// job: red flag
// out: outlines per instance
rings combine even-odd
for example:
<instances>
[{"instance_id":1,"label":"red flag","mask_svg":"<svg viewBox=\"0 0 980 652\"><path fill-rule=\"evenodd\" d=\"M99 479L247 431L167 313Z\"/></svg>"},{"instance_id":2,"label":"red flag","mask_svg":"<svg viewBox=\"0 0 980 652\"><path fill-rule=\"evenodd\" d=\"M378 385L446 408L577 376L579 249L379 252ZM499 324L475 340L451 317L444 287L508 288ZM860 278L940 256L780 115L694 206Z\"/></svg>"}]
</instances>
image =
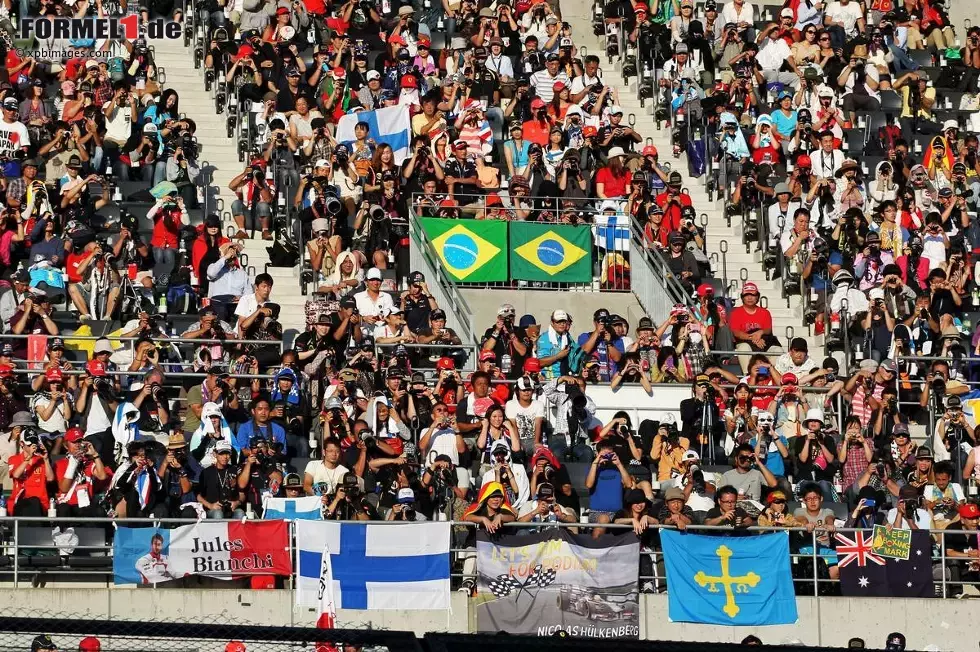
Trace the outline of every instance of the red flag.
<instances>
[{"instance_id":1,"label":"red flag","mask_svg":"<svg viewBox=\"0 0 980 652\"><path fill-rule=\"evenodd\" d=\"M329 543L324 548L322 555L318 592L319 608L319 615L316 626L319 629L334 629L336 616L333 586L332 564ZM316 652L339 652L339 648L335 644L321 641L316 644Z\"/></svg>"}]
</instances>

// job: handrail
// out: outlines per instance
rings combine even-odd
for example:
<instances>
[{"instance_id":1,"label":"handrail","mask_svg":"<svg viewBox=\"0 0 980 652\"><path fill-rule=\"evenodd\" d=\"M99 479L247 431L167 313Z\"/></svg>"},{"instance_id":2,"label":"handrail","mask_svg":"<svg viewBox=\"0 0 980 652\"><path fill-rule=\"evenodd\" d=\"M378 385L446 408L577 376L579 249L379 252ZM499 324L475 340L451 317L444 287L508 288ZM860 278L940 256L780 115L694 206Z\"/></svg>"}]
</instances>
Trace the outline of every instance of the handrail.
<instances>
[{"instance_id":1,"label":"handrail","mask_svg":"<svg viewBox=\"0 0 980 652\"><path fill-rule=\"evenodd\" d=\"M645 237L642 226L634 216L630 220L631 238L636 248L643 252L642 259L649 264L654 273L663 279L667 291L671 298L677 303L692 307L696 305L690 293L686 291L669 268L663 257L655 250L646 246ZM636 265L639 261L631 259L631 265Z\"/></svg>"},{"instance_id":2,"label":"handrail","mask_svg":"<svg viewBox=\"0 0 980 652\"><path fill-rule=\"evenodd\" d=\"M15 589L19 587L24 570L20 566L21 535L23 528L33 525L48 530L52 523L69 523L75 526L83 525L155 527L192 525L201 522L196 519L169 518L165 519L144 518L120 519L85 517L2 517L0 523L12 532L11 571ZM789 552L791 564L803 559L812 559L811 577L793 577L794 584L813 584L814 596L819 596L819 586L840 581L820 578L818 561L821 557L817 543L819 529L810 531L801 527L755 526L740 528L691 524L682 529L691 537L701 533L732 532L736 530L752 534L775 533L791 533L811 539L810 551ZM608 523L538 523L514 522L502 524L506 531L559 528L577 531L595 529L627 531L633 529L633 525ZM33 539L23 547L35 550L49 550L61 552L71 547L71 553L58 555L69 560L76 551L96 551L105 553L104 559L110 560L112 544L75 546L39 543ZM929 529L929 534L941 542L939 556L931 556L945 567L950 558L946 556L944 541L946 534L967 534L976 535L976 531ZM60 569L55 565L47 570L52 573L62 572L83 578L94 576L106 577L112 573L112 569ZM450 541L450 553L455 555L457 562L473 558L474 549L456 547ZM286 519L290 532L288 551L291 559L295 559L296 545L295 521ZM966 583L946 579L945 570L940 581L943 598L948 595L947 587L961 585ZM451 577L473 579L475 567L468 568L464 562L462 573L451 572ZM477 529L480 525L466 521L449 521L450 531L458 527ZM652 576L638 575L638 580L666 581L666 577L659 574L655 563ZM656 557L664 553L659 546L641 549L641 555ZM676 526L658 524L649 526L648 530L679 530ZM378 520L370 524L395 527L405 522ZM869 528L841 528L835 532L845 533L864 532ZM242 521L228 519L209 519L209 522L237 523ZM299 568L294 566L291 577L295 578ZM251 518L245 520L262 520Z\"/></svg>"}]
</instances>

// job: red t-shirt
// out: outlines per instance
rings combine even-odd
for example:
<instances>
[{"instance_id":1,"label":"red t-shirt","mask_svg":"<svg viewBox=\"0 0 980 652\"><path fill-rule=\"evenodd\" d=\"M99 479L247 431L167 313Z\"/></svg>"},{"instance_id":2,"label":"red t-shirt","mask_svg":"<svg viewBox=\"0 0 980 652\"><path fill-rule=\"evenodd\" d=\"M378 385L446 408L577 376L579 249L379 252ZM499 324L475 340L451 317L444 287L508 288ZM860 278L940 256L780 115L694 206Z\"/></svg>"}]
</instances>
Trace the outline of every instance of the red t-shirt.
<instances>
[{"instance_id":1,"label":"red t-shirt","mask_svg":"<svg viewBox=\"0 0 980 652\"><path fill-rule=\"evenodd\" d=\"M689 195L680 192L677 196L680 206L675 203L671 203L668 208L668 200L671 194L665 191L661 193L655 198L655 202L664 210L664 216L662 222L662 226L668 229L668 232L680 230L682 207L692 206L692 202Z\"/></svg>"},{"instance_id":2,"label":"red t-shirt","mask_svg":"<svg viewBox=\"0 0 980 652\"><path fill-rule=\"evenodd\" d=\"M82 283L83 279L78 275L78 268L83 261L90 256L89 252L83 252L78 254L74 253L69 254L66 259L66 270L69 282L74 283Z\"/></svg>"},{"instance_id":3,"label":"red t-shirt","mask_svg":"<svg viewBox=\"0 0 980 652\"><path fill-rule=\"evenodd\" d=\"M111 470L107 468L105 469L107 476L106 480L100 481L93 477L94 462L88 461L85 467L85 474L87 478L87 482L77 484L74 490L65 502L70 505L74 506L78 505L78 492L87 492L89 496L89 504L93 502L93 492L98 492L105 488L111 478ZM64 457L56 462L55 467L55 476L58 481L65 477L68 465L68 457ZM59 490L59 497L62 495Z\"/></svg>"},{"instance_id":4,"label":"red t-shirt","mask_svg":"<svg viewBox=\"0 0 980 652\"><path fill-rule=\"evenodd\" d=\"M531 143L535 143L543 147L547 147L551 127L551 123L546 120L543 124L539 121L535 120L529 120L522 123L522 135L524 140Z\"/></svg>"},{"instance_id":5,"label":"red t-shirt","mask_svg":"<svg viewBox=\"0 0 980 652\"><path fill-rule=\"evenodd\" d=\"M14 478L13 472L24 460L24 454L18 453L8 458L9 474L13 481L13 488L10 501L10 510L12 514L16 501L21 497L34 497L39 498L46 510L49 500L44 460L39 456L35 456L32 460L23 479Z\"/></svg>"},{"instance_id":6,"label":"red t-shirt","mask_svg":"<svg viewBox=\"0 0 980 652\"><path fill-rule=\"evenodd\" d=\"M767 309L757 306L754 313L749 314L743 305L733 309L731 314L728 319L729 326L734 331L739 331L749 333L759 330L772 330L772 317Z\"/></svg>"},{"instance_id":7,"label":"red t-shirt","mask_svg":"<svg viewBox=\"0 0 980 652\"><path fill-rule=\"evenodd\" d=\"M614 176L609 167L604 167L597 171L595 179L596 184L602 183L605 197L625 197L630 184L632 175L629 171L624 170L622 175L618 177Z\"/></svg>"}]
</instances>

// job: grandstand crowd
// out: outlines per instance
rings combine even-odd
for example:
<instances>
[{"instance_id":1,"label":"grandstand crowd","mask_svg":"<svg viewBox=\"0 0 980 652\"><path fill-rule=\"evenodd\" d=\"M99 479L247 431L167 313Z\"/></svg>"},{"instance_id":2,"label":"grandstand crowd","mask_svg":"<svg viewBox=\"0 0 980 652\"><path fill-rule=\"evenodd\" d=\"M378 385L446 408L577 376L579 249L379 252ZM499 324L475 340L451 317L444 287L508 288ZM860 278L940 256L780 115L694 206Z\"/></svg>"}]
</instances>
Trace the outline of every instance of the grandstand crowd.
<instances>
[{"instance_id":1,"label":"grandstand crowd","mask_svg":"<svg viewBox=\"0 0 980 652\"><path fill-rule=\"evenodd\" d=\"M676 124L678 112L703 121L707 172L737 215L755 213L784 285L792 281L813 306L806 317L829 344L818 351L803 338L780 339L751 279L733 296L714 279L682 175L625 120L615 85L596 54L581 57L559 2L325 3L321 0L138 5L27 0L31 15L84 17L136 11L144 17L193 15L207 33L201 58L211 84L236 98L260 143L234 181L230 222L208 211L193 116L184 115L177 92L162 87L147 39L117 42L48 40L45 52L69 47L87 54L64 60L22 57L5 31L0 130L4 207L0 215L0 316L4 337L0 357L0 445L8 515L260 518L266 497L320 495L326 520L468 520L492 533L508 522L626 524L655 546L650 526L804 527L811 531L882 523L894 528L978 530L979 440L968 404L980 340L971 328L980 177L975 127L980 29L954 26L937 0L788 2L767 21L750 2L607 1L596 29L639 45L639 67L654 66L677 136L674 154L697 158L697 139ZM597 310L589 323L573 323L567 310L521 315L504 303L474 350L466 348L409 257L409 207L418 216L589 223L597 213L627 215L688 294L660 324ZM307 304L306 330L285 346L272 275L247 273L240 242L256 233L296 265L296 246L304 247L317 291ZM661 383L691 387L676 420L599 419L590 388L639 384L654 400ZM367 122L357 124L354 143L338 142L335 129L342 115L410 104L412 134L404 162ZM966 538L945 556L968 581L978 580L977 547ZM822 535L821 561L834 577L833 543ZM915 424L929 424L926 442L912 443Z\"/></svg>"}]
</instances>

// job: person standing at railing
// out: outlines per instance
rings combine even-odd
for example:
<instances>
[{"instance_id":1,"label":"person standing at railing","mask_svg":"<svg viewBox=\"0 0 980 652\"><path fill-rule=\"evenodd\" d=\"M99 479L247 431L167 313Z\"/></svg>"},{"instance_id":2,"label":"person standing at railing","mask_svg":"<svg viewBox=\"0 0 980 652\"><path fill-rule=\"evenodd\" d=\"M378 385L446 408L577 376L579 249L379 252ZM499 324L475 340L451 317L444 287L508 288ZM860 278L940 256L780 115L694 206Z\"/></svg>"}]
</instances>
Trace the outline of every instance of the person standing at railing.
<instances>
[{"instance_id":1,"label":"person standing at railing","mask_svg":"<svg viewBox=\"0 0 980 652\"><path fill-rule=\"evenodd\" d=\"M928 530L933 528L932 516L926 510L921 507L921 499L916 488L909 486L904 486L900 490L896 507L891 508L885 516L884 523L889 529L914 530Z\"/></svg>"},{"instance_id":2,"label":"person standing at railing","mask_svg":"<svg viewBox=\"0 0 980 652\"><path fill-rule=\"evenodd\" d=\"M961 504L957 511L958 524L954 521L947 527L954 528L959 531L943 534L941 543L945 550L946 566L951 572L950 580L975 584L980 584L980 533L977 528L980 523L980 507L975 504Z\"/></svg>"},{"instance_id":3,"label":"person standing at railing","mask_svg":"<svg viewBox=\"0 0 980 652\"><path fill-rule=\"evenodd\" d=\"M95 502L95 496L107 487L109 477L100 455L91 443L83 438L83 432L77 428L70 428L65 437L67 455L54 464L58 484L57 513L59 518L74 517L105 517L105 512L101 505Z\"/></svg>"}]
</instances>

